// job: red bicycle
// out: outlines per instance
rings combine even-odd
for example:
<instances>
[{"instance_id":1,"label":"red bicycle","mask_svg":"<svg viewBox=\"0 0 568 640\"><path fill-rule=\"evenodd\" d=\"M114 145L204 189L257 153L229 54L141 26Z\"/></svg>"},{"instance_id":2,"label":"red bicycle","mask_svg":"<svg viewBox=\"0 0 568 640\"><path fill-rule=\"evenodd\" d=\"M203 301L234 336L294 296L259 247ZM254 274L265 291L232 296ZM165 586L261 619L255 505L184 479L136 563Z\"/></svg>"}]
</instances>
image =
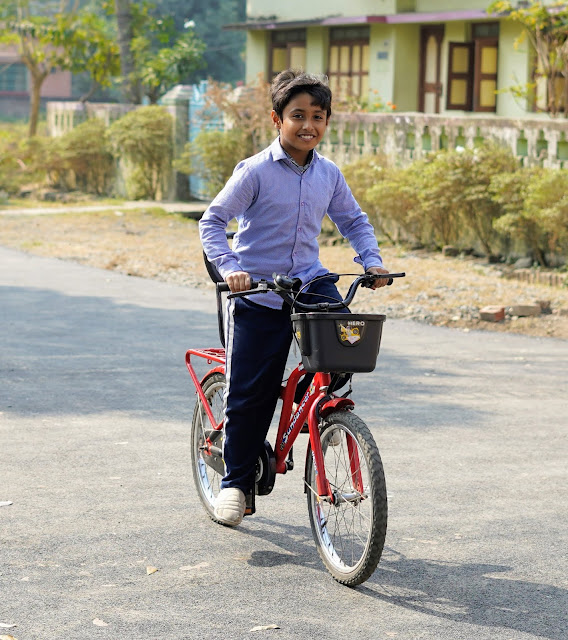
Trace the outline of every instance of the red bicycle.
<instances>
[{"instance_id":1,"label":"red bicycle","mask_svg":"<svg viewBox=\"0 0 568 640\"><path fill-rule=\"evenodd\" d=\"M303 359L283 383L281 389L282 403L274 449L267 440L257 462L255 490L247 499L247 516L255 512L255 495L268 495L273 489L276 476L294 469L293 444L307 421L309 437L305 461L304 484L311 527L319 554L334 579L345 585L354 586L367 580L375 570L382 554L387 528L387 496L383 466L377 445L368 427L353 411L355 404L348 396L351 392L351 382L347 392L340 396L330 391L334 374L371 371L375 368L385 316L376 314L333 313L349 306L359 286L371 286L376 277L403 277L405 273L380 275L359 275L352 283L344 300L307 305L296 300L293 280L286 276L275 276L274 281L253 283L251 290L230 295L252 295L270 290L276 291L295 313L291 315L295 335ZM191 426L191 451L193 475L199 497L208 515L215 521L214 505L224 473L223 444L225 373L225 348L188 349L185 361L198 395ZM222 292L229 289L225 283L216 283L220 339L224 346ZM308 371L316 375L298 403L293 403L298 383ZM203 358L213 367L199 380L191 361L192 356Z\"/></svg>"}]
</instances>

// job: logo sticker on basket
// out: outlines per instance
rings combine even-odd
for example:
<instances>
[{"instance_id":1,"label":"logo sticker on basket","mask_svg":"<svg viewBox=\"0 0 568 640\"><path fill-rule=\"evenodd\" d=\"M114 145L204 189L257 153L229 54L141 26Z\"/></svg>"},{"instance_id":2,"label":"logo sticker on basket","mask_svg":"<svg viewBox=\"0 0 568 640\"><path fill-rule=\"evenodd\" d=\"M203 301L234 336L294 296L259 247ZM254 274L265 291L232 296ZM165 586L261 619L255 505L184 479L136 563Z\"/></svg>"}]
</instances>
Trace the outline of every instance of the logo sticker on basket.
<instances>
[{"instance_id":1,"label":"logo sticker on basket","mask_svg":"<svg viewBox=\"0 0 568 640\"><path fill-rule=\"evenodd\" d=\"M354 346L363 338L366 322L359 320L348 320L344 321L336 320L336 326L337 334L340 341L344 346Z\"/></svg>"}]
</instances>

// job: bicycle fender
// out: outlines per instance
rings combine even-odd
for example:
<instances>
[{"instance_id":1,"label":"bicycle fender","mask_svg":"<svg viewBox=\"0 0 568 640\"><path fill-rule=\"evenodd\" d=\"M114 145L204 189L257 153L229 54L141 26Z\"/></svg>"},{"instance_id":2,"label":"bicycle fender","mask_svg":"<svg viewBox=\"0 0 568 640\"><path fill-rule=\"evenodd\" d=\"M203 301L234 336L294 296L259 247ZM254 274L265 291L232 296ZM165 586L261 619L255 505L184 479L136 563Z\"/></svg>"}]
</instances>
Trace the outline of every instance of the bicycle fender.
<instances>
[{"instance_id":1,"label":"bicycle fender","mask_svg":"<svg viewBox=\"0 0 568 640\"><path fill-rule=\"evenodd\" d=\"M214 374L217 373L225 374L225 366L223 365L219 365L219 366L209 370L200 381L200 385L202 386L209 377Z\"/></svg>"},{"instance_id":2,"label":"bicycle fender","mask_svg":"<svg viewBox=\"0 0 568 640\"><path fill-rule=\"evenodd\" d=\"M355 406L355 404L352 399L346 398L331 398L322 405L319 409L319 414L322 418L326 416L333 411L347 408L351 408Z\"/></svg>"}]
</instances>

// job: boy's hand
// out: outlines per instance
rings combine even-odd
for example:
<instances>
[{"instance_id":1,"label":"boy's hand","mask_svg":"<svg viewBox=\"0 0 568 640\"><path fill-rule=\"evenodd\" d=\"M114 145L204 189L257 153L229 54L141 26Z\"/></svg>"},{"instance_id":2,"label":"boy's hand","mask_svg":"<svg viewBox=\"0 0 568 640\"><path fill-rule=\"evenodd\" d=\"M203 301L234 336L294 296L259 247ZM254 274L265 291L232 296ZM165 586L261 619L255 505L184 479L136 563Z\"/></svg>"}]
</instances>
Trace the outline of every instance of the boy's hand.
<instances>
[{"instance_id":1,"label":"boy's hand","mask_svg":"<svg viewBox=\"0 0 568 640\"><path fill-rule=\"evenodd\" d=\"M371 267L366 270L367 273L374 274L385 274L389 273L389 270L381 267ZM376 279L373 284L370 288L374 290L383 287L387 285L388 279L384 278L380 279Z\"/></svg>"},{"instance_id":2,"label":"boy's hand","mask_svg":"<svg viewBox=\"0 0 568 640\"><path fill-rule=\"evenodd\" d=\"M243 271L237 271L231 273L226 276L225 280L230 289L232 293L236 293L242 291L250 289L250 285L251 281L250 277L248 273Z\"/></svg>"}]
</instances>

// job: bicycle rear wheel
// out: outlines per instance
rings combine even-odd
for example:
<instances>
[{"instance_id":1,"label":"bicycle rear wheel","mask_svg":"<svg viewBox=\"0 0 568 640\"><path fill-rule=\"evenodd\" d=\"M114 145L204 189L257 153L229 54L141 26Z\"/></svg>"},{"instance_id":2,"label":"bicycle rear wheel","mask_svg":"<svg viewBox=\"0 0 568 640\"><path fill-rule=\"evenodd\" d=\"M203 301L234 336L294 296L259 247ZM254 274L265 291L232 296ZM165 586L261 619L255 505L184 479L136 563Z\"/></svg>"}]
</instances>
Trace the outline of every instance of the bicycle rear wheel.
<instances>
[{"instance_id":1,"label":"bicycle rear wheel","mask_svg":"<svg viewBox=\"0 0 568 640\"><path fill-rule=\"evenodd\" d=\"M198 397L193 416L191 427L191 461L194 482L200 499L208 515L215 520L214 513L214 502L220 490L220 483L224 473L224 466L221 455L208 455L203 449L206 439L214 433L202 402ZM225 376L221 373L213 373L203 384L202 388L217 424L223 420L224 412L223 397L226 385ZM220 451L222 450L224 433L221 431L213 444Z\"/></svg>"},{"instance_id":2,"label":"bicycle rear wheel","mask_svg":"<svg viewBox=\"0 0 568 640\"><path fill-rule=\"evenodd\" d=\"M316 473L311 447L307 451L306 477L308 509L312 531L320 557L335 580L348 586L355 586L367 580L377 567L384 545L387 526L387 506L386 485L382 463L378 449L366 424L355 415L347 411L336 411L325 418L321 425L321 437L326 475L334 495L333 501L317 496Z\"/></svg>"}]
</instances>

